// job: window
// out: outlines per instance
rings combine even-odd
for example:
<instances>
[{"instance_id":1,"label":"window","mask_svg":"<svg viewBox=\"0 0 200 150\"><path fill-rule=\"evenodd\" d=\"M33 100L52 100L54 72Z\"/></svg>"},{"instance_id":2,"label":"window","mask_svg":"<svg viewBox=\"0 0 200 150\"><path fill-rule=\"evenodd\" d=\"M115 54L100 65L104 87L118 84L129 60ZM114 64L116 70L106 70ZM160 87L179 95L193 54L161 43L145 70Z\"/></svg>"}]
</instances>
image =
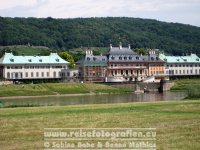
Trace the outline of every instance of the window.
<instances>
[{"instance_id":1,"label":"window","mask_svg":"<svg viewBox=\"0 0 200 150\"><path fill-rule=\"evenodd\" d=\"M179 70L179 74L181 74L181 70Z\"/></svg>"},{"instance_id":2,"label":"window","mask_svg":"<svg viewBox=\"0 0 200 150\"><path fill-rule=\"evenodd\" d=\"M190 71L191 75L193 72L191 69Z\"/></svg>"},{"instance_id":3,"label":"window","mask_svg":"<svg viewBox=\"0 0 200 150\"><path fill-rule=\"evenodd\" d=\"M49 77L49 72L48 73L47 71L46 76Z\"/></svg>"},{"instance_id":4,"label":"window","mask_svg":"<svg viewBox=\"0 0 200 150\"><path fill-rule=\"evenodd\" d=\"M45 69L45 66L40 66L40 69Z\"/></svg>"},{"instance_id":5,"label":"window","mask_svg":"<svg viewBox=\"0 0 200 150\"><path fill-rule=\"evenodd\" d=\"M7 69L10 69L10 66L7 66Z\"/></svg>"},{"instance_id":6,"label":"window","mask_svg":"<svg viewBox=\"0 0 200 150\"><path fill-rule=\"evenodd\" d=\"M34 77L34 73L32 71L31 73L31 77Z\"/></svg>"},{"instance_id":7,"label":"window","mask_svg":"<svg viewBox=\"0 0 200 150\"><path fill-rule=\"evenodd\" d=\"M25 76L28 77L28 72L27 73L26 71Z\"/></svg>"},{"instance_id":8,"label":"window","mask_svg":"<svg viewBox=\"0 0 200 150\"><path fill-rule=\"evenodd\" d=\"M10 72L7 72L7 78L10 78Z\"/></svg>"},{"instance_id":9,"label":"window","mask_svg":"<svg viewBox=\"0 0 200 150\"><path fill-rule=\"evenodd\" d=\"M42 71L41 76L44 77L44 72L43 73Z\"/></svg>"},{"instance_id":10,"label":"window","mask_svg":"<svg viewBox=\"0 0 200 150\"><path fill-rule=\"evenodd\" d=\"M39 73L37 71L36 73L36 77L39 77Z\"/></svg>"},{"instance_id":11,"label":"window","mask_svg":"<svg viewBox=\"0 0 200 150\"><path fill-rule=\"evenodd\" d=\"M54 70L53 75L55 78L56 76L56 72Z\"/></svg>"}]
</instances>

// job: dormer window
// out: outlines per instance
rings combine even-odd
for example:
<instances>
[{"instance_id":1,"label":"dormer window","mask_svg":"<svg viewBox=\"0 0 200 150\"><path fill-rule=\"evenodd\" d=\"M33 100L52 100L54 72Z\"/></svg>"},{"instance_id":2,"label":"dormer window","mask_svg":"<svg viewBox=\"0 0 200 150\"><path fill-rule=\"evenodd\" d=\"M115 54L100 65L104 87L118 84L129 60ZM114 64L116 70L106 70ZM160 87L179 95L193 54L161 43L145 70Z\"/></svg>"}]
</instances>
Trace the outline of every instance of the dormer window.
<instances>
[{"instance_id":1,"label":"dormer window","mask_svg":"<svg viewBox=\"0 0 200 150\"><path fill-rule=\"evenodd\" d=\"M27 61L32 62L32 60L30 59Z\"/></svg>"},{"instance_id":2,"label":"dormer window","mask_svg":"<svg viewBox=\"0 0 200 150\"><path fill-rule=\"evenodd\" d=\"M10 62L14 62L14 59L12 58L11 57Z\"/></svg>"},{"instance_id":3,"label":"dormer window","mask_svg":"<svg viewBox=\"0 0 200 150\"><path fill-rule=\"evenodd\" d=\"M124 60L127 60L127 57L124 57Z\"/></svg>"},{"instance_id":4,"label":"dormer window","mask_svg":"<svg viewBox=\"0 0 200 150\"><path fill-rule=\"evenodd\" d=\"M139 60L139 57L137 55L136 60Z\"/></svg>"},{"instance_id":5,"label":"dormer window","mask_svg":"<svg viewBox=\"0 0 200 150\"><path fill-rule=\"evenodd\" d=\"M151 57L151 60L154 60L154 57Z\"/></svg>"},{"instance_id":6,"label":"dormer window","mask_svg":"<svg viewBox=\"0 0 200 150\"><path fill-rule=\"evenodd\" d=\"M122 57L120 55L119 60L122 60Z\"/></svg>"},{"instance_id":7,"label":"dormer window","mask_svg":"<svg viewBox=\"0 0 200 150\"><path fill-rule=\"evenodd\" d=\"M179 61L179 59L176 60Z\"/></svg>"},{"instance_id":8,"label":"dormer window","mask_svg":"<svg viewBox=\"0 0 200 150\"><path fill-rule=\"evenodd\" d=\"M166 57L164 60L165 61L167 61Z\"/></svg>"},{"instance_id":9,"label":"dormer window","mask_svg":"<svg viewBox=\"0 0 200 150\"><path fill-rule=\"evenodd\" d=\"M87 57L87 60L90 61L90 59L91 58Z\"/></svg>"},{"instance_id":10,"label":"dormer window","mask_svg":"<svg viewBox=\"0 0 200 150\"><path fill-rule=\"evenodd\" d=\"M114 60L115 58L116 57L112 56L111 59Z\"/></svg>"},{"instance_id":11,"label":"dormer window","mask_svg":"<svg viewBox=\"0 0 200 150\"><path fill-rule=\"evenodd\" d=\"M185 61L187 61L187 59L182 59Z\"/></svg>"},{"instance_id":12,"label":"dormer window","mask_svg":"<svg viewBox=\"0 0 200 150\"><path fill-rule=\"evenodd\" d=\"M198 61L199 61L199 58L195 59Z\"/></svg>"},{"instance_id":13,"label":"dormer window","mask_svg":"<svg viewBox=\"0 0 200 150\"><path fill-rule=\"evenodd\" d=\"M132 60L132 58L133 57L129 56L129 60Z\"/></svg>"},{"instance_id":14,"label":"dormer window","mask_svg":"<svg viewBox=\"0 0 200 150\"><path fill-rule=\"evenodd\" d=\"M39 62L42 62L42 59L39 59Z\"/></svg>"},{"instance_id":15,"label":"dormer window","mask_svg":"<svg viewBox=\"0 0 200 150\"><path fill-rule=\"evenodd\" d=\"M159 60L159 57L156 57L156 60Z\"/></svg>"},{"instance_id":16,"label":"dormer window","mask_svg":"<svg viewBox=\"0 0 200 150\"><path fill-rule=\"evenodd\" d=\"M56 61L59 62L59 59L57 57Z\"/></svg>"},{"instance_id":17,"label":"dormer window","mask_svg":"<svg viewBox=\"0 0 200 150\"><path fill-rule=\"evenodd\" d=\"M93 57L93 60L96 61L96 59L97 58Z\"/></svg>"}]
</instances>

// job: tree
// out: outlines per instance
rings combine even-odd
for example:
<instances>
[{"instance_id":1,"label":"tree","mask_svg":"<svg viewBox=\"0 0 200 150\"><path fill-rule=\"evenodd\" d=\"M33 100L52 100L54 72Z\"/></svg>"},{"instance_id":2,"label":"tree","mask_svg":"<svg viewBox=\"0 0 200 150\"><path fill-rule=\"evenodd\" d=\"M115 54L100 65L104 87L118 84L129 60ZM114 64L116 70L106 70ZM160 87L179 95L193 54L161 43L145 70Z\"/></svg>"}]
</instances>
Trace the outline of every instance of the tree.
<instances>
[{"instance_id":1,"label":"tree","mask_svg":"<svg viewBox=\"0 0 200 150\"><path fill-rule=\"evenodd\" d=\"M69 52L64 51L63 52L59 52L58 55L65 60L69 62L70 62L69 67L70 68L75 68L75 64L73 56L68 53Z\"/></svg>"},{"instance_id":2,"label":"tree","mask_svg":"<svg viewBox=\"0 0 200 150\"><path fill-rule=\"evenodd\" d=\"M133 50L136 52L136 53L142 55L140 54L145 55L147 54L147 50L144 48L137 48Z\"/></svg>"}]
</instances>

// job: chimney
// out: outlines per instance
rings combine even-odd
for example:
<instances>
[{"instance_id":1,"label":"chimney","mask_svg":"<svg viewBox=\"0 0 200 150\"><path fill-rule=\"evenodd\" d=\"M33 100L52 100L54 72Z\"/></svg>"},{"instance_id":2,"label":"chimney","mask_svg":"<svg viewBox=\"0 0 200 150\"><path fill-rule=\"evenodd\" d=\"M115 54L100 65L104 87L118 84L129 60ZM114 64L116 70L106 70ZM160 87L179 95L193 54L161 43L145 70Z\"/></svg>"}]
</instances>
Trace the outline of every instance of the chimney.
<instances>
[{"instance_id":1,"label":"chimney","mask_svg":"<svg viewBox=\"0 0 200 150\"><path fill-rule=\"evenodd\" d=\"M128 48L131 49L130 43L129 45L128 43Z\"/></svg>"},{"instance_id":2,"label":"chimney","mask_svg":"<svg viewBox=\"0 0 200 150\"><path fill-rule=\"evenodd\" d=\"M93 51L91 50L90 49L90 54L93 55Z\"/></svg>"},{"instance_id":3,"label":"chimney","mask_svg":"<svg viewBox=\"0 0 200 150\"><path fill-rule=\"evenodd\" d=\"M120 41L119 48L120 49L122 49L122 43Z\"/></svg>"}]
</instances>

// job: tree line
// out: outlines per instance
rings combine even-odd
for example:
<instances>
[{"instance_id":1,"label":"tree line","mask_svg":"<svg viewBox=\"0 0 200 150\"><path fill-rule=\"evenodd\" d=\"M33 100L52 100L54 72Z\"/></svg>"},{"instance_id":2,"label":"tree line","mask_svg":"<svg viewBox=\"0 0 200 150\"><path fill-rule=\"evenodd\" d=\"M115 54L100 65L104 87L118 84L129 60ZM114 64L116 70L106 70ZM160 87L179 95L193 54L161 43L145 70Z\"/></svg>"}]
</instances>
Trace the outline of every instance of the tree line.
<instances>
[{"instance_id":1,"label":"tree line","mask_svg":"<svg viewBox=\"0 0 200 150\"><path fill-rule=\"evenodd\" d=\"M50 48L59 50L86 47L108 47L111 42L114 46L118 46L119 42L122 42L124 46L131 44L131 49L142 48L157 48L165 51L171 54L176 55L181 55L184 53L189 53L191 52L196 53L200 52L200 27L175 23L169 23L148 19L131 18L121 17L114 18L110 17L104 18L87 18L65 19L55 19L50 17L46 18L14 18L0 17L0 46L15 45L20 45L45 46Z\"/></svg>"}]
</instances>

